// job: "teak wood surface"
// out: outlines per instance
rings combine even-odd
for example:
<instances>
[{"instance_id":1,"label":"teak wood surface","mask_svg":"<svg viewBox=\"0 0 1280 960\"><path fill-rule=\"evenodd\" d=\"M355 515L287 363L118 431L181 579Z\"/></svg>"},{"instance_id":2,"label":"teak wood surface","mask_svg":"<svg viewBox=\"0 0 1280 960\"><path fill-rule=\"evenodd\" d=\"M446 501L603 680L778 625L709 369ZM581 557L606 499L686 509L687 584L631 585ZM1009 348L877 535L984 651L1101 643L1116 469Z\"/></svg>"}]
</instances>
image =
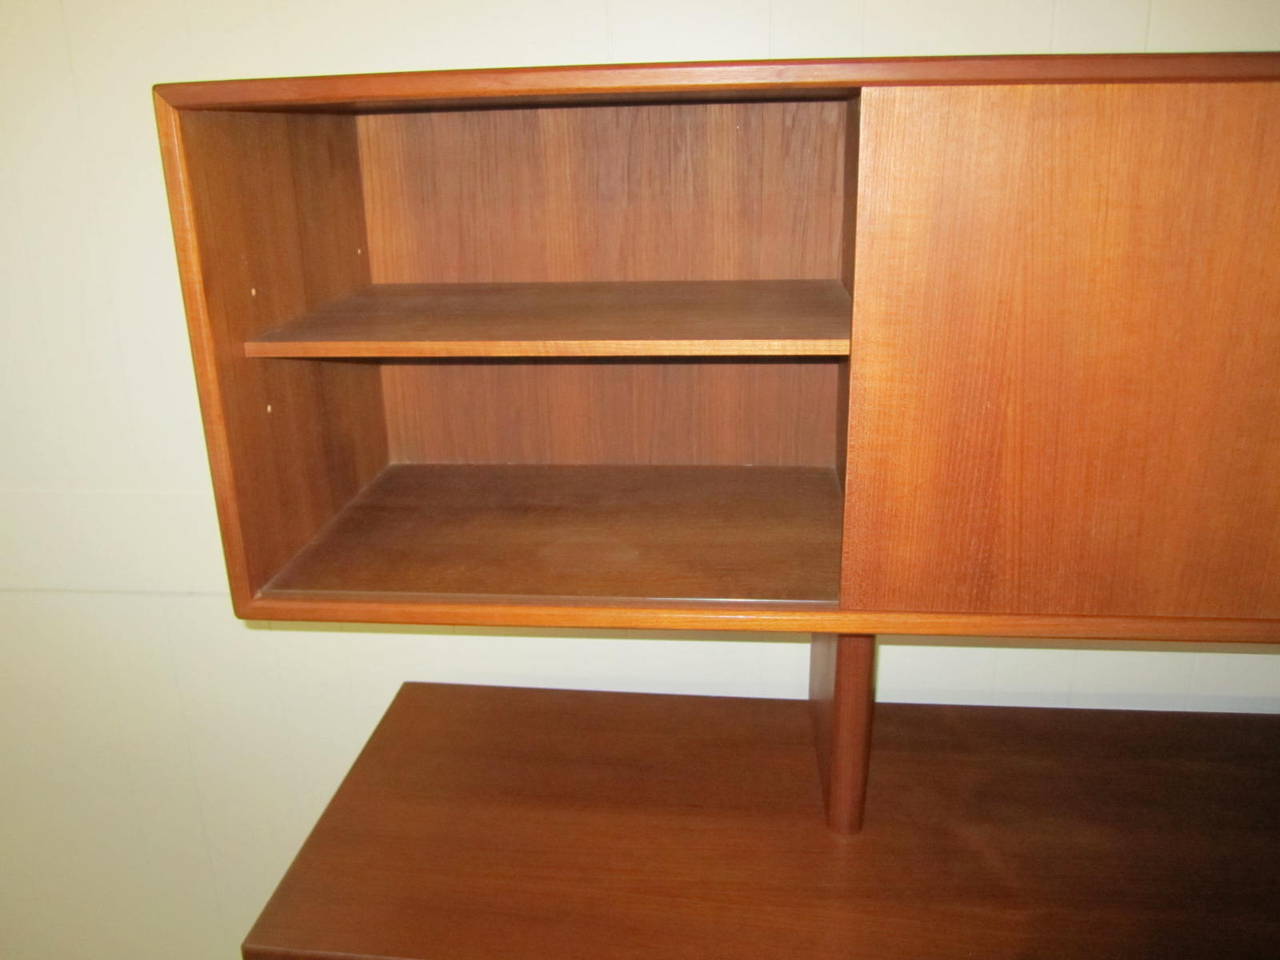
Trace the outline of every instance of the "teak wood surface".
<instances>
[{"instance_id":1,"label":"teak wood surface","mask_svg":"<svg viewBox=\"0 0 1280 960\"><path fill-rule=\"evenodd\" d=\"M1110 617L929 613L839 610L836 604L740 603L722 604L637 598L614 601L595 599L584 601L556 597L496 599L492 597L434 598L416 594L361 594L348 591L291 591L265 589L236 608L239 615L248 619L483 626L519 626L657 630L733 630L968 637L1115 639L1280 644L1280 626L1273 620L1218 618Z\"/></svg>"},{"instance_id":2,"label":"teak wood surface","mask_svg":"<svg viewBox=\"0 0 1280 960\"><path fill-rule=\"evenodd\" d=\"M351 117L175 112L162 99L157 102L184 294L232 594L240 602L251 596L320 529L387 462L380 379L375 367L350 364L264 364L244 358L243 344L257 335L370 282L364 239L355 120Z\"/></svg>"},{"instance_id":3,"label":"teak wood surface","mask_svg":"<svg viewBox=\"0 0 1280 960\"><path fill-rule=\"evenodd\" d=\"M840 490L833 470L816 468L552 466L504 465L398 465L389 467L269 584L269 590L490 596L494 600L525 597L575 597L814 602L832 605L838 592Z\"/></svg>"},{"instance_id":4,"label":"teak wood surface","mask_svg":"<svg viewBox=\"0 0 1280 960\"><path fill-rule=\"evenodd\" d=\"M813 359L683 360L597 361L404 362L384 364L383 378L389 457L393 463L685 465L835 467L837 448L844 446L844 421L836 406L848 371L835 362Z\"/></svg>"},{"instance_id":5,"label":"teak wood surface","mask_svg":"<svg viewBox=\"0 0 1280 960\"><path fill-rule=\"evenodd\" d=\"M379 284L311 312L296 321L245 343L245 354L251 357L376 357L380 358L483 357L769 356L848 355L851 303L845 288L836 280L454 284Z\"/></svg>"},{"instance_id":6,"label":"teak wood surface","mask_svg":"<svg viewBox=\"0 0 1280 960\"><path fill-rule=\"evenodd\" d=\"M156 93L176 109L214 109L389 111L419 109L425 100L440 108L492 105L646 101L672 99L846 97L861 88L878 86L1213 81L1280 80L1280 53L1183 54L942 57L608 65L444 71L161 84Z\"/></svg>"},{"instance_id":7,"label":"teak wood surface","mask_svg":"<svg viewBox=\"0 0 1280 960\"><path fill-rule=\"evenodd\" d=\"M844 217L846 110L844 102L752 102L404 113L357 117L372 280L376 283L484 283L501 282L825 280L841 278Z\"/></svg>"},{"instance_id":8,"label":"teak wood surface","mask_svg":"<svg viewBox=\"0 0 1280 960\"><path fill-rule=\"evenodd\" d=\"M403 622L758 629L850 634L909 633L1273 641L1280 639L1277 344L1280 287L1266 257L1277 244L1277 54L1232 54L699 64L474 71L159 86L155 100L233 601L241 616ZM490 599L344 588L352 563L323 590L267 589L387 468L397 464L573 464L833 468L845 491L841 605L741 597L731 609L653 594L638 581L622 600L540 595ZM357 340L368 357L246 357L277 332L381 284L653 283L837 282L853 295L851 353L802 358L815 341L797 322L767 340L716 335L715 344L769 344L782 358L535 358L577 341L647 350L643 336L561 341L547 324L540 338L499 340L514 358L421 361L388 355L422 339ZM485 340L445 341L466 352Z\"/></svg>"},{"instance_id":9,"label":"teak wood surface","mask_svg":"<svg viewBox=\"0 0 1280 960\"><path fill-rule=\"evenodd\" d=\"M1280 618L1280 83L877 89L864 92L849 458L855 465L846 500L845 607L950 612Z\"/></svg>"},{"instance_id":10,"label":"teak wood surface","mask_svg":"<svg viewBox=\"0 0 1280 960\"><path fill-rule=\"evenodd\" d=\"M814 721L814 738L828 824L837 833L854 833L861 829L864 818L875 700L876 637L866 636L813 634L810 643L809 695Z\"/></svg>"},{"instance_id":11,"label":"teak wood surface","mask_svg":"<svg viewBox=\"0 0 1280 960\"><path fill-rule=\"evenodd\" d=\"M852 839L824 827L806 702L412 685L405 685L245 940L248 960L355 958L625 960L668 958L867 960L1097 960L1104 957L1260 959L1280 953L1280 841L1274 799L1280 787L1280 717L881 704L877 715L866 827Z\"/></svg>"}]
</instances>

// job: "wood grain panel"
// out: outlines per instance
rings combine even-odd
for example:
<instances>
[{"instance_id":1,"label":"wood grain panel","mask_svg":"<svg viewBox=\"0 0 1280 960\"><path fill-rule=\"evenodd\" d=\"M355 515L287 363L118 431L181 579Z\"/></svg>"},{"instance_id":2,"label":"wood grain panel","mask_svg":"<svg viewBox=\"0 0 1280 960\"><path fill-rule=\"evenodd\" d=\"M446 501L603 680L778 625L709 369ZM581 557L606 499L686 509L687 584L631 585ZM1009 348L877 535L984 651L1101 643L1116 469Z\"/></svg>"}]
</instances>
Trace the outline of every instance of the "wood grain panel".
<instances>
[{"instance_id":1,"label":"wood grain panel","mask_svg":"<svg viewBox=\"0 0 1280 960\"><path fill-rule=\"evenodd\" d=\"M824 828L805 702L413 684L404 686L245 940L249 960L384 960L774 960L803 957L809 960L1097 960L1101 958L1269 958L1280 950L1275 894L1280 881L1280 831L1275 830L1280 717L884 704L878 713L866 828L851 841Z\"/></svg>"},{"instance_id":2,"label":"wood grain panel","mask_svg":"<svg viewBox=\"0 0 1280 960\"><path fill-rule=\"evenodd\" d=\"M852 294L856 241L857 202L858 188L858 164L860 152L860 100L856 97L849 99L846 109L844 156L844 175L840 265L840 279L846 289Z\"/></svg>"},{"instance_id":3,"label":"wood grain panel","mask_svg":"<svg viewBox=\"0 0 1280 960\"><path fill-rule=\"evenodd\" d=\"M1280 53L1242 52L1219 54L1137 54L929 57L608 65L437 71L162 84L156 94L175 106L196 109L274 109L367 111L406 110L425 105L444 107L645 101L685 98L846 97L857 88L876 85L1143 82L1192 80L1213 81L1280 79Z\"/></svg>"},{"instance_id":4,"label":"wood grain panel","mask_svg":"<svg viewBox=\"0 0 1280 960\"><path fill-rule=\"evenodd\" d=\"M845 105L834 102L742 103L424 113L360 117L359 130L373 281L385 283L666 280L839 279L840 273Z\"/></svg>"},{"instance_id":5,"label":"wood grain panel","mask_svg":"<svg viewBox=\"0 0 1280 960\"><path fill-rule=\"evenodd\" d=\"M1123 639L1131 641L1162 640L1280 645L1280 621L1251 619L1057 616L923 613L841 610L834 604L806 604L802 609L787 603L717 604L675 601L542 598L511 599L498 604L487 598L430 598L419 595L359 595L337 591L293 591L266 589L246 606L244 616L253 619L565 628L669 630L744 630L778 632L839 632L967 637Z\"/></svg>"},{"instance_id":6,"label":"wood grain panel","mask_svg":"<svg viewBox=\"0 0 1280 960\"><path fill-rule=\"evenodd\" d=\"M863 92L851 427L844 600L846 607L920 611L1275 618L1280 612L1280 123L1280 84L889 89Z\"/></svg>"},{"instance_id":7,"label":"wood grain panel","mask_svg":"<svg viewBox=\"0 0 1280 960\"><path fill-rule=\"evenodd\" d=\"M491 284L380 284L320 307L295 322L268 332L245 345L247 357L426 357L843 355L848 356L850 297L837 280Z\"/></svg>"},{"instance_id":8,"label":"wood grain panel","mask_svg":"<svg viewBox=\"0 0 1280 960\"><path fill-rule=\"evenodd\" d=\"M578 597L831 602L837 596L839 576L839 490L833 470L812 468L401 465L389 467L270 584L273 590L488 596L492 599Z\"/></svg>"},{"instance_id":9,"label":"wood grain panel","mask_svg":"<svg viewBox=\"0 0 1280 960\"><path fill-rule=\"evenodd\" d=\"M163 117L162 135L170 139L168 173L194 350L234 599L239 609L386 461L378 370L368 365L288 361L249 361L242 355L244 341L310 308L368 283L354 118L205 112Z\"/></svg>"},{"instance_id":10,"label":"wood grain panel","mask_svg":"<svg viewBox=\"0 0 1280 960\"><path fill-rule=\"evenodd\" d=\"M846 137L844 147L845 176L843 196L841 262L841 283L852 294L855 262L858 182L858 164L860 152L860 101L856 97L849 100L846 107ZM835 407L836 431L836 469L843 489L846 482L848 445L850 364L847 357L842 359L837 376L837 391ZM852 316L846 319L851 324Z\"/></svg>"},{"instance_id":11,"label":"wood grain panel","mask_svg":"<svg viewBox=\"0 0 1280 960\"><path fill-rule=\"evenodd\" d=\"M388 442L392 461L432 463L513 463L822 466L835 466L833 437L844 435L836 419L839 364L831 360L685 360L653 361L526 361L387 363L384 368Z\"/></svg>"}]
</instances>

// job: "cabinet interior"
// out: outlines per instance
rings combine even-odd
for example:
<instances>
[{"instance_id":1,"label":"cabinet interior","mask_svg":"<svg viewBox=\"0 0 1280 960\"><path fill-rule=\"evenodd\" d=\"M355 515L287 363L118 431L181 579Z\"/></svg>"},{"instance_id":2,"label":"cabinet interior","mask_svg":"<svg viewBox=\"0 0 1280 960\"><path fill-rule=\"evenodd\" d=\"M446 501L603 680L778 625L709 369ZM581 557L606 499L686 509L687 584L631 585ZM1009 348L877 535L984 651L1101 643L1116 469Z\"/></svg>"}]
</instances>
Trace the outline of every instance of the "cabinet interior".
<instances>
[{"instance_id":1,"label":"cabinet interior","mask_svg":"<svg viewBox=\"0 0 1280 960\"><path fill-rule=\"evenodd\" d=\"M181 115L182 136L209 323L221 387L236 505L233 535L254 593L647 600L834 605L838 593L847 396L857 99L536 107L368 114L190 111Z\"/></svg>"}]
</instances>

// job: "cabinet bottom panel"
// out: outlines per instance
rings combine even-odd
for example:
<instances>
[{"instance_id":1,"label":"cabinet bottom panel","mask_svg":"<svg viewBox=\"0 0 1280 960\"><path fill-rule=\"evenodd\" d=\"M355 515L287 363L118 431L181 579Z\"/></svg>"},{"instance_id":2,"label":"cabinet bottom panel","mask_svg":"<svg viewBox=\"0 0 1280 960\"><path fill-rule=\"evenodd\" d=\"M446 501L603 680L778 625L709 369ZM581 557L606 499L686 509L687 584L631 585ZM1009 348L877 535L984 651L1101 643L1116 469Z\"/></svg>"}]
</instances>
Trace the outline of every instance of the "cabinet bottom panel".
<instances>
[{"instance_id":1,"label":"cabinet bottom panel","mask_svg":"<svg viewBox=\"0 0 1280 960\"><path fill-rule=\"evenodd\" d=\"M574 598L832 603L838 594L841 493L834 469L798 467L441 465L401 464L389 466L271 581L269 592L357 592L505 598Z\"/></svg>"}]
</instances>

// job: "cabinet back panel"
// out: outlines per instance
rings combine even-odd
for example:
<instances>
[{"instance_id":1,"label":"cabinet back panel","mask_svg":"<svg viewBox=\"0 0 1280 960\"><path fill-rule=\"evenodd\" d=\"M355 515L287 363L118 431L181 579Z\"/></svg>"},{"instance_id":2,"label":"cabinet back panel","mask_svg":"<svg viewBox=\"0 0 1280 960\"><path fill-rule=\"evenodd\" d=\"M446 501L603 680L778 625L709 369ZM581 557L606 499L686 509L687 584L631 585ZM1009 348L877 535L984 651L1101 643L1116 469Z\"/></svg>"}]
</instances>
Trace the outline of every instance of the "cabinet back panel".
<instances>
[{"instance_id":1,"label":"cabinet back panel","mask_svg":"<svg viewBox=\"0 0 1280 960\"><path fill-rule=\"evenodd\" d=\"M387 408L388 440L392 462L425 463L606 464L836 466L836 437L843 438L843 421L836 423L841 364L834 360L724 360L594 361L566 362L524 361L389 363L384 366L384 392Z\"/></svg>"},{"instance_id":2,"label":"cabinet back panel","mask_svg":"<svg viewBox=\"0 0 1280 960\"><path fill-rule=\"evenodd\" d=\"M844 604L853 608L952 612L1280 618L1280 83L879 89L863 91Z\"/></svg>"},{"instance_id":3,"label":"cabinet back panel","mask_svg":"<svg viewBox=\"0 0 1280 960\"><path fill-rule=\"evenodd\" d=\"M439 282L788 279L840 279L844 216L846 102L813 101L490 110L363 116L358 122L373 282Z\"/></svg>"},{"instance_id":4,"label":"cabinet back panel","mask_svg":"<svg viewBox=\"0 0 1280 960\"><path fill-rule=\"evenodd\" d=\"M249 359L243 355L243 342L331 298L345 295L368 282L354 118L256 113L188 112L180 118L181 146L171 163L170 182L194 230L180 226L178 238L204 416L232 587L237 603L243 603L386 463L379 371L371 364Z\"/></svg>"}]
</instances>

